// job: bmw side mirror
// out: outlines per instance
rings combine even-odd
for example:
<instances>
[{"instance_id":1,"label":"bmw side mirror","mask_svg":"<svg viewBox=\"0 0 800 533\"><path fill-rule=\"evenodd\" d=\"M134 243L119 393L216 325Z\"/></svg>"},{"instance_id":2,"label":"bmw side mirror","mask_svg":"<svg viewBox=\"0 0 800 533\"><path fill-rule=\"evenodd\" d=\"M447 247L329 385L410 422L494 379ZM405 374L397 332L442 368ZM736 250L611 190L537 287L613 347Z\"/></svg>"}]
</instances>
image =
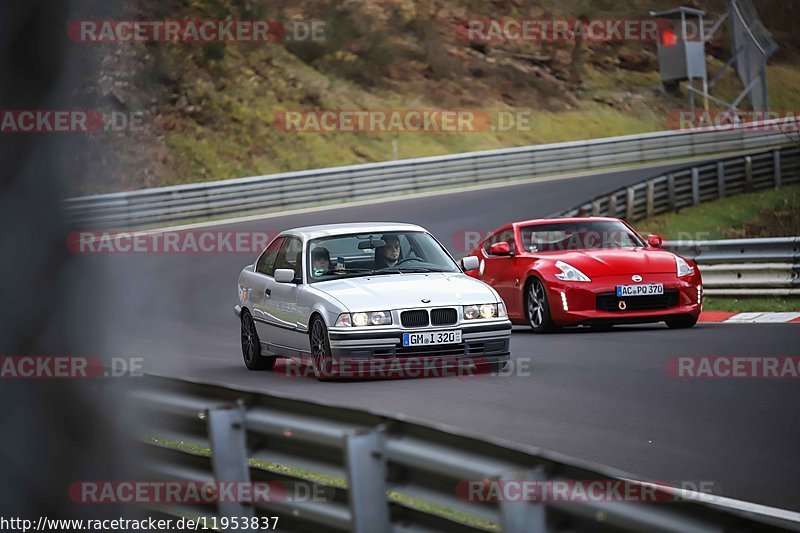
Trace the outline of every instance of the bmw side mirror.
<instances>
[{"instance_id":1,"label":"bmw side mirror","mask_svg":"<svg viewBox=\"0 0 800 533\"><path fill-rule=\"evenodd\" d=\"M467 256L462 259L462 267L465 272L479 269L479 260L477 256Z\"/></svg>"},{"instance_id":2,"label":"bmw side mirror","mask_svg":"<svg viewBox=\"0 0 800 533\"><path fill-rule=\"evenodd\" d=\"M274 278L277 283L292 283L295 278L294 270L290 269L276 269L274 273Z\"/></svg>"},{"instance_id":3,"label":"bmw side mirror","mask_svg":"<svg viewBox=\"0 0 800 533\"><path fill-rule=\"evenodd\" d=\"M662 240L660 236L652 234L651 234L649 235L648 236L648 244L652 247L658 248L662 246Z\"/></svg>"}]
</instances>

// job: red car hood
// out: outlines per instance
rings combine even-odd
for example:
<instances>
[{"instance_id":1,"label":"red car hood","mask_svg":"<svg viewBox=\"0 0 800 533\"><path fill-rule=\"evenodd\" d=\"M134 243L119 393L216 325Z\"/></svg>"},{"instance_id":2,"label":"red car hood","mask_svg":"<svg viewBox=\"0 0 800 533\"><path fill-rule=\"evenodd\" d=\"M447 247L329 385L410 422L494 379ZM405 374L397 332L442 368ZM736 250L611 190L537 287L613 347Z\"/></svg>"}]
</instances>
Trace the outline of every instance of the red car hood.
<instances>
[{"instance_id":1,"label":"red car hood","mask_svg":"<svg viewBox=\"0 0 800 533\"><path fill-rule=\"evenodd\" d=\"M570 264L591 278L604 276L624 274L676 273L676 263L675 256L670 252L663 250L636 248L627 248L623 249L607 249L585 250L537 254L540 258L545 258L555 261L560 260Z\"/></svg>"}]
</instances>

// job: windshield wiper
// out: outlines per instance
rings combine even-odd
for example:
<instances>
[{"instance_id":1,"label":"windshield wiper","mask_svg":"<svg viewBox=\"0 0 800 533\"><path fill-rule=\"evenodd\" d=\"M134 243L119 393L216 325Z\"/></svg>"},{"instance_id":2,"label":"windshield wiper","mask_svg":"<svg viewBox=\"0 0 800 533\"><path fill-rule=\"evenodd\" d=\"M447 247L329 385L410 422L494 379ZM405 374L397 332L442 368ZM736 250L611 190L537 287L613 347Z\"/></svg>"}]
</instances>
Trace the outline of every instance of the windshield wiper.
<instances>
[{"instance_id":1,"label":"windshield wiper","mask_svg":"<svg viewBox=\"0 0 800 533\"><path fill-rule=\"evenodd\" d=\"M375 269L370 272L373 274L398 274L403 272L400 269L396 268L386 268L382 269Z\"/></svg>"},{"instance_id":2,"label":"windshield wiper","mask_svg":"<svg viewBox=\"0 0 800 533\"><path fill-rule=\"evenodd\" d=\"M341 269L336 270L331 270L325 273L327 274L348 273L357 273L371 275L388 274L401 273L400 269L381 269L359 268L347 268Z\"/></svg>"},{"instance_id":3,"label":"windshield wiper","mask_svg":"<svg viewBox=\"0 0 800 533\"><path fill-rule=\"evenodd\" d=\"M327 271L324 275L356 274L377 275L410 273L444 272L444 269L438 269L422 267L413 267L411 268L386 268L380 269L358 268L342 268Z\"/></svg>"}]
</instances>

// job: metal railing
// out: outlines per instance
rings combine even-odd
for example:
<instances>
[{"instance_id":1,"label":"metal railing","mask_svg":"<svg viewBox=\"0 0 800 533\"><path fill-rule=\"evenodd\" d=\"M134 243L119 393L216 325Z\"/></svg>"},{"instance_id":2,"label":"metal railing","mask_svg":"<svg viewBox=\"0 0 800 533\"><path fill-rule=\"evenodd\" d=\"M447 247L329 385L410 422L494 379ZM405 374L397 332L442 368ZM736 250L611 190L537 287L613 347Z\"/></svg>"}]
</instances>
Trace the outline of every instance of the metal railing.
<instances>
[{"instance_id":1,"label":"metal railing","mask_svg":"<svg viewBox=\"0 0 800 533\"><path fill-rule=\"evenodd\" d=\"M185 504L159 507L160 512L185 516L280 516L281 530L343 530L374 533L394 531L476 531L501 528L506 532L609 530L689 532L800 529L797 513L766 509L743 511L712 495L684 494L679 498L662 487L655 491L659 503L609 501L495 501L487 504L464 496L463 484L475 479L484 482L524 481L543 482L631 482L623 473L529 447L514 447L485 438L476 438L448 428L412 422L398 416L337 407L313 402L162 377L146 376L132 399L146 435L160 437L159 441L145 439L142 472L147 480L186 481L207 480L296 484L308 483L308 471L325 475L315 484L316 498L279 497L247 503L219 503L216 509ZM210 453L198 453L196 449L209 449Z\"/></svg>"},{"instance_id":2,"label":"metal railing","mask_svg":"<svg viewBox=\"0 0 800 533\"><path fill-rule=\"evenodd\" d=\"M665 242L664 247L683 257L695 260L698 264L702 274L705 293L711 295L733 296L768 295L793 295L800 294L800 237L787 237L785 238L739 239L700 241L683 241Z\"/></svg>"},{"instance_id":3,"label":"metal railing","mask_svg":"<svg viewBox=\"0 0 800 533\"><path fill-rule=\"evenodd\" d=\"M442 156L286 173L81 197L65 200L64 206L68 217L76 227L126 229L227 215L306 207L338 202L364 200L372 198L533 178L543 176L739 151L784 145L792 139L777 126L791 122L775 120L760 125L761 131L755 131L746 123L724 130L710 128L682 131L672 131Z\"/></svg>"},{"instance_id":4,"label":"metal railing","mask_svg":"<svg viewBox=\"0 0 800 533\"><path fill-rule=\"evenodd\" d=\"M619 189L592 199L570 209L549 216L562 217L589 215L621 218L631 221L678 210L682 208L744 192L748 192L800 182L800 149L796 145L754 154L726 158L711 162L688 165L684 168L650 178L637 184Z\"/></svg>"}]
</instances>

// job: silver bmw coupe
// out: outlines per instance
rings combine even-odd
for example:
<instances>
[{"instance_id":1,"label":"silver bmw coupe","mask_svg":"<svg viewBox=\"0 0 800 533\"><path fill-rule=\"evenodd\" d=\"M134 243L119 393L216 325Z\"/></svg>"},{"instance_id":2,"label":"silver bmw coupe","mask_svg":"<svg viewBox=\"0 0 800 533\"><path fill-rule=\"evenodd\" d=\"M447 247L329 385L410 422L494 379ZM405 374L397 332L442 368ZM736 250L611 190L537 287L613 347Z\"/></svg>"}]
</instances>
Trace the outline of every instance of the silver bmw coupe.
<instances>
[{"instance_id":1,"label":"silver bmw coupe","mask_svg":"<svg viewBox=\"0 0 800 533\"><path fill-rule=\"evenodd\" d=\"M429 232L416 225L396 223L355 223L305 227L283 231L270 243L253 264L244 267L238 278L238 301L235 310L241 326L241 344L245 365L252 370L272 369L278 357L286 357L309 367L318 379L358 376L391 375L392 367L401 373L415 367L452 368L487 368L495 371L504 368L510 358L509 345L511 326L504 304L493 288L463 273L478 268L477 257L465 257L459 264ZM387 372L373 373L378 368Z\"/></svg>"}]
</instances>

